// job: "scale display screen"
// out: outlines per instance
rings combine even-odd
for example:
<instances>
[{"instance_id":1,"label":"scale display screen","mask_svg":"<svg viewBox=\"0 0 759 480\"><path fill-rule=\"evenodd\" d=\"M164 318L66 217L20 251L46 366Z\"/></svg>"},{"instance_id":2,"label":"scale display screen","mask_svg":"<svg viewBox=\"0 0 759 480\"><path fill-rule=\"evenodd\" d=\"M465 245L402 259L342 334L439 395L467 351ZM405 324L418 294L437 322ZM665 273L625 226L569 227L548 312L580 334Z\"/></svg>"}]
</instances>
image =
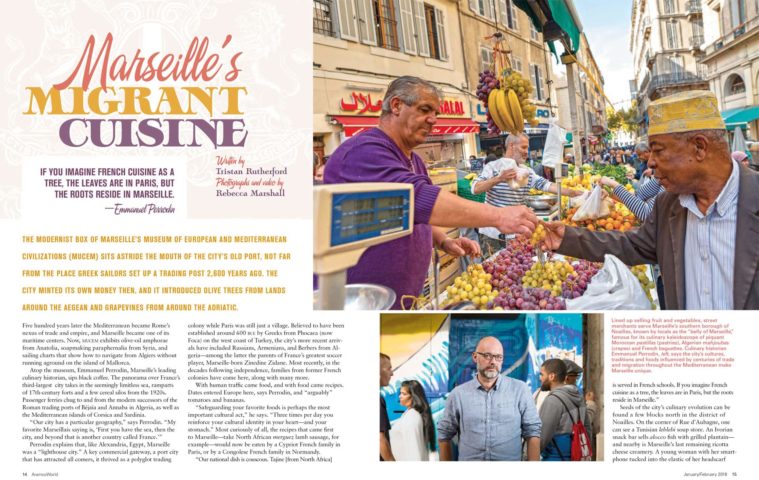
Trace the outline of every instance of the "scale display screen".
<instances>
[{"instance_id":1,"label":"scale display screen","mask_svg":"<svg viewBox=\"0 0 759 480\"><path fill-rule=\"evenodd\" d=\"M331 247L376 237L410 228L409 222L410 190L388 190L372 192L358 192L332 195L332 204Z\"/></svg>"}]
</instances>

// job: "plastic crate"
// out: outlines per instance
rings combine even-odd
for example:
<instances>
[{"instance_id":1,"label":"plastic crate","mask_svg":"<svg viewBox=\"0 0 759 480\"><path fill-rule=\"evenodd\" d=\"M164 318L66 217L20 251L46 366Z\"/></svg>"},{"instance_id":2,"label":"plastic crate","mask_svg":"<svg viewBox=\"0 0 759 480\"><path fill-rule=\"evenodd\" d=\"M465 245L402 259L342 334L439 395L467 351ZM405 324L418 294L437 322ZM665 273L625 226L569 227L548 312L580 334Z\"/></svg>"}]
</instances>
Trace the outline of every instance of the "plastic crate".
<instances>
[{"instance_id":1,"label":"plastic crate","mask_svg":"<svg viewBox=\"0 0 759 480\"><path fill-rule=\"evenodd\" d=\"M486 196L485 193L474 195L471 192L471 182L466 179L457 179L457 195L463 198L484 204Z\"/></svg>"}]
</instances>

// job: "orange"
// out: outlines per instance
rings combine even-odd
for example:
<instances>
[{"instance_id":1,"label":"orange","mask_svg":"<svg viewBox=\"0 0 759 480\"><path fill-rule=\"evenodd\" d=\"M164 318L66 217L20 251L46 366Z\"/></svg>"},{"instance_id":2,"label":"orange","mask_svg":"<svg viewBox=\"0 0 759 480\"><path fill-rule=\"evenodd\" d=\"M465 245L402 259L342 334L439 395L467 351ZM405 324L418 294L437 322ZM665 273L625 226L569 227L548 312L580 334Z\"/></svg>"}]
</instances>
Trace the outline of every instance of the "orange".
<instances>
[{"instance_id":1,"label":"orange","mask_svg":"<svg viewBox=\"0 0 759 480\"><path fill-rule=\"evenodd\" d=\"M587 227L587 229L592 231L595 230L595 226L594 228L593 224L589 224Z\"/></svg>"},{"instance_id":2,"label":"orange","mask_svg":"<svg viewBox=\"0 0 759 480\"><path fill-rule=\"evenodd\" d=\"M621 228L622 224L621 222L617 220L613 224L614 229L618 229L617 230Z\"/></svg>"}]
</instances>

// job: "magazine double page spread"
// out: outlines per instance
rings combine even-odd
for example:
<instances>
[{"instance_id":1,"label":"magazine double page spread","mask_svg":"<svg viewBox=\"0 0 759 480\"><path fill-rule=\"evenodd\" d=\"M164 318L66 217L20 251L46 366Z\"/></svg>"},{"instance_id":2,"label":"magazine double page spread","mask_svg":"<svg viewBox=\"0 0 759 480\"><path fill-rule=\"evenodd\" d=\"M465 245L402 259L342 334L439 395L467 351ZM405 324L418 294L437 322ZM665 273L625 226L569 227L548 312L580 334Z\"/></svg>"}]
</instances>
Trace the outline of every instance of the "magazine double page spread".
<instances>
[{"instance_id":1,"label":"magazine double page spread","mask_svg":"<svg viewBox=\"0 0 759 480\"><path fill-rule=\"evenodd\" d=\"M0 345L4 374L2 457L5 478L248 478L258 475L328 477L430 475L442 478L492 474L491 461L517 476L578 475L588 478L750 478L754 431L752 370L759 294L759 153L758 60L750 54L759 43L759 5L750 1L455 0L295 0L111 1L39 0L15 5L2 17L3 53L0 184L0 310L5 326Z\"/></svg>"}]
</instances>

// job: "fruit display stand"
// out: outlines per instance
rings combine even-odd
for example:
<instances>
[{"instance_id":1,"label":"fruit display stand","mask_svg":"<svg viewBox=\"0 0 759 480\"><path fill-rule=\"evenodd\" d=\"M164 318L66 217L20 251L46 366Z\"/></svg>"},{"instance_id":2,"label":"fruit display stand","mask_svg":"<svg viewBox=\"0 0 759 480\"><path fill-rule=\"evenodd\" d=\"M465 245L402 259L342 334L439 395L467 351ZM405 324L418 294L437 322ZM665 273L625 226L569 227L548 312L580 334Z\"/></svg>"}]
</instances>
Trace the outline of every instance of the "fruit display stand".
<instances>
[{"instance_id":1,"label":"fruit display stand","mask_svg":"<svg viewBox=\"0 0 759 480\"><path fill-rule=\"evenodd\" d=\"M471 309L492 310L563 310L567 308L566 298L581 298L602 265L584 260L567 258L558 254L551 254L544 264L539 264L534 250L526 239L516 238L507 247L491 256L480 265L472 265L440 291L437 303L438 309L459 308L464 305ZM659 309L652 267L647 264L630 268L650 300L652 309ZM428 301L421 308L434 309L433 301Z\"/></svg>"},{"instance_id":2,"label":"fruit display stand","mask_svg":"<svg viewBox=\"0 0 759 480\"><path fill-rule=\"evenodd\" d=\"M457 193L457 174L455 168L437 168L428 170L428 174L433 184L438 186L445 190L455 194Z\"/></svg>"}]
</instances>

